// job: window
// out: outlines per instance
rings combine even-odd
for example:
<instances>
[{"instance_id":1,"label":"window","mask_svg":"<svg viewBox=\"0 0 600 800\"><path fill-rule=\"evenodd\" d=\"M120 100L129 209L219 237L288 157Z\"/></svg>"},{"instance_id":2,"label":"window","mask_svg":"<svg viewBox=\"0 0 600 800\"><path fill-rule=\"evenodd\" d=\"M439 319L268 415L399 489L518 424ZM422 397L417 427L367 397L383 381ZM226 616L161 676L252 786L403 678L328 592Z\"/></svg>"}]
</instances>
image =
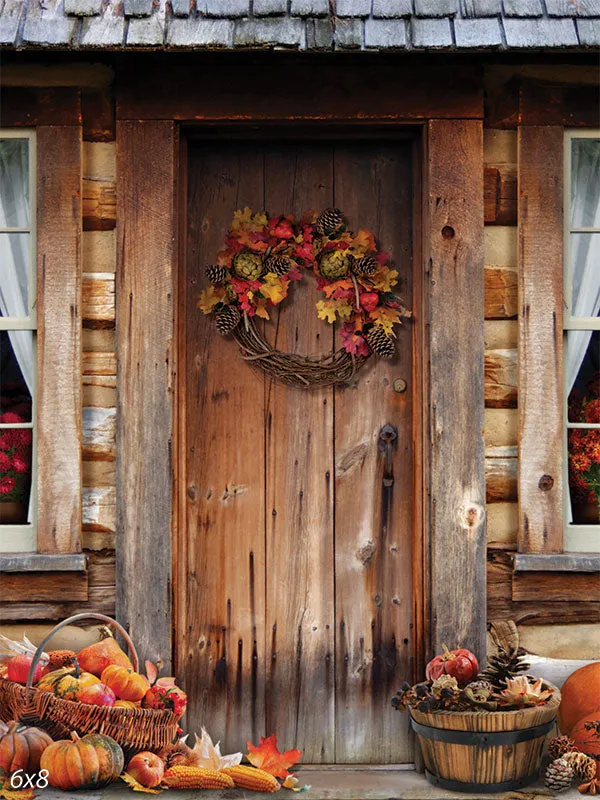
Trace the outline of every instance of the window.
<instances>
[{"instance_id":1,"label":"window","mask_svg":"<svg viewBox=\"0 0 600 800\"><path fill-rule=\"evenodd\" d=\"M564 549L568 552L592 552L600 550L600 246L600 131L579 131L566 133L565 150L564 354L565 450Z\"/></svg>"},{"instance_id":2,"label":"window","mask_svg":"<svg viewBox=\"0 0 600 800\"><path fill-rule=\"evenodd\" d=\"M0 552L32 551L36 549L36 294L35 269L36 255L35 232L36 213L35 202L35 133L22 130L0 131L0 455Z\"/></svg>"}]
</instances>

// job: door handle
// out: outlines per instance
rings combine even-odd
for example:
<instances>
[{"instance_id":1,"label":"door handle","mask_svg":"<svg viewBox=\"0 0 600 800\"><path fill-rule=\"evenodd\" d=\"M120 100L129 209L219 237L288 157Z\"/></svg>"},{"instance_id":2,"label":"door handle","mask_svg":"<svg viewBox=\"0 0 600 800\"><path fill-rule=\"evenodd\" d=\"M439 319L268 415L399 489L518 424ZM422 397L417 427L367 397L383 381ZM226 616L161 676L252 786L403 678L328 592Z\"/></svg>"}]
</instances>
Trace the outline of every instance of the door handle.
<instances>
[{"instance_id":1,"label":"door handle","mask_svg":"<svg viewBox=\"0 0 600 800\"><path fill-rule=\"evenodd\" d=\"M378 437L378 451L384 455L385 460L383 478L383 486L390 487L394 484L392 455L394 444L398 438L398 433L397 428L388 423L381 428Z\"/></svg>"}]
</instances>

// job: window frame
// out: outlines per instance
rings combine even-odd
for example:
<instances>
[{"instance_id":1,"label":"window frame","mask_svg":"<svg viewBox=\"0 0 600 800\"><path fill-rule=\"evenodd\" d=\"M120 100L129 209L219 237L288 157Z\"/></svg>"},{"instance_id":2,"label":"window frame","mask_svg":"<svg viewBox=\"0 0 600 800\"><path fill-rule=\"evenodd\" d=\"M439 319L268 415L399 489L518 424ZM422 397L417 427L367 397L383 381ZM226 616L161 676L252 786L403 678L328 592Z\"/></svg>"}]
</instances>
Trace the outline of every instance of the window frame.
<instances>
[{"instance_id":1,"label":"window frame","mask_svg":"<svg viewBox=\"0 0 600 800\"><path fill-rule=\"evenodd\" d=\"M571 317L572 263L571 234L575 232L580 233L600 233L600 227L576 227L571 224L572 152L572 141L579 139L600 139L600 129L586 128L582 129L564 129L564 194L563 247L564 251L563 266L563 361L566 350L567 332L578 330L600 330L600 317ZM600 430L600 423L569 423L568 415L567 371L563 369L563 505L563 552L568 553L590 553L599 551L600 525L572 524L568 519L569 499L568 454L568 431L577 428L596 429Z\"/></svg>"},{"instance_id":2,"label":"window frame","mask_svg":"<svg viewBox=\"0 0 600 800\"><path fill-rule=\"evenodd\" d=\"M35 129L11 128L0 128L0 139L26 139L28 144L29 222L28 227L0 227L0 233L20 233L29 234L28 317L0 317L0 330L8 331L17 330L31 331L33 335L34 383L32 402L31 421L22 423L0 423L0 430L17 428L30 429L32 433L32 456L30 502L31 506L31 522L26 524L0 524L0 553L37 552L38 504L37 486L38 480L38 448L37 403L38 385L37 332L38 328L37 311L37 138Z\"/></svg>"}]
</instances>

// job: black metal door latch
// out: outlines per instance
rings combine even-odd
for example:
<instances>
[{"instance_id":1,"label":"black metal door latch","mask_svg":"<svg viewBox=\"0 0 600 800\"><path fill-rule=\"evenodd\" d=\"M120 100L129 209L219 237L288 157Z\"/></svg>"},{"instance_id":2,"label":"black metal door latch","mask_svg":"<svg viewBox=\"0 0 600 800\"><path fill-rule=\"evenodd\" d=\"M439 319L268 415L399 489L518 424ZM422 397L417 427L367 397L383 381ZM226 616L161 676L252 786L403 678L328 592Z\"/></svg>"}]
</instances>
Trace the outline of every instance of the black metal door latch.
<instances>
[{"instance_id":1,"label":"black metal door latch","mask_svg":"<svg viewBox=\"0 0 600 800\"><path fill-rule=\"evenodd\" d=\"M392 455L394 443L398 440L398 433L397 428L388 423L380 429L378 440L378 451L384 454L385 460L383 479L383 483L385 487L390 487L394 484Z\"/></svg>"}]
</instances>

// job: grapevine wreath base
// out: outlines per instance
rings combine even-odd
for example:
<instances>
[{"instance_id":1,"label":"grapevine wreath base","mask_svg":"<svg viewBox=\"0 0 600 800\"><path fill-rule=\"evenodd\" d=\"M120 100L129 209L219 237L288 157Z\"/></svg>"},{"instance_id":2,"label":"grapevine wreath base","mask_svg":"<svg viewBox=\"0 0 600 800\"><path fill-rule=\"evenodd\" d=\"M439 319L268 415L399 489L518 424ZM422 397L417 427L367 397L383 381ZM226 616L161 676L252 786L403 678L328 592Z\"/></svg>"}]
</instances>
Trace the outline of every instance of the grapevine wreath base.
<instances>
[{"instance_id":1,"label":"grapevine wreath base","mask_svg":"<svg viewBox=\"0 0 600 800\"><path fill-rule=\"evenodd\" d=\"M341 211L332 207L319 214L310 211L297 220L291 215L270 217L264 212L253 213L249 207L236 212L227 233L224 250L218 253L216 263L205 269L211 286L201 293L198 305L205 314L215 313L217 331L223 335L232 334L239 346L242 358L273 378L302 389L349 383L372 354L382 358L392 358L395 353L395 327L411 315L393 289L397 282L398 273L388 265L388 254L378 251L373 234L367 230L351 231ZM302 279L304 272L312 271L325 298L316 303L318 317L330 323L340 323L341 348L321 357L313 357L283 352L271 346L254 318L269 319L269 309L280 304L287 296L291 283Z\"/></svg>"}]
</instances>

